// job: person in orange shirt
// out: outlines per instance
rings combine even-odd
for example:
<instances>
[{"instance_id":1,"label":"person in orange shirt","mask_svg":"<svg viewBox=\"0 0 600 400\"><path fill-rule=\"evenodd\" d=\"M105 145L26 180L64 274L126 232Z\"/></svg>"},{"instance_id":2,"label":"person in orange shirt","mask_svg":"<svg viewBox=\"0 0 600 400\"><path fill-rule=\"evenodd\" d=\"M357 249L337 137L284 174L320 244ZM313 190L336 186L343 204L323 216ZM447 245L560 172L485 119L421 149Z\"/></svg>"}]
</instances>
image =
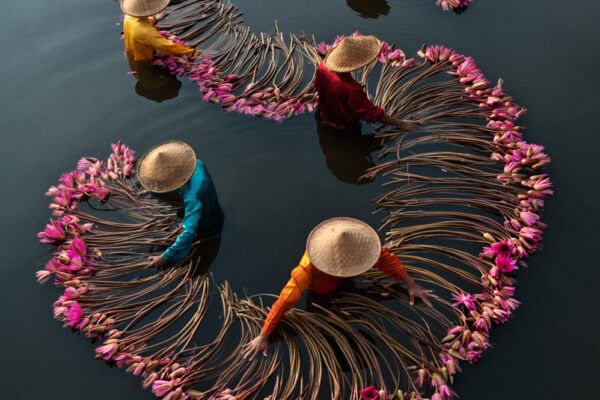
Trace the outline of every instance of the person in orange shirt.
<instances>
[{"instance_id":1,"label":"person in orange shirt","mask_svg":"<svg viewBox=\"0 0 600 400\"><path fill-rule=\"evenodd\" d=\"M418 298L431 307L429 297L431 291L422 289L408 274L402 263L397 257L381 246L378 234L367 223L351 218L339 217L324 221L312 230L307 240L306 250L299 264L291 273L291 278L283 289L278 299L273 305L264 323L261 333L245 346L243 357L251 359L262 352L266 357L269 337L285 314L300 300L302 293L306 290L319 294L331 293L350 277L359 275L374 267L382 271L394 279L407 283L410 305L414 304L414 299Z\"/></svg>"},{"instance_id":2,"label":"person in orange shirt","mask_svg":"<svg viewBox=\"0 0 600 400\"><path fill-rule=\"evenodd\" d=\"M154 57L154 52L159 51L164 54L174 56L187 56L194 57L199 55L198 51L173 42L159 33L159 31L153 26L157 21L165 17L166 13L161 13L169 4L170 0L120 0L120 4L122 11L126 14L123 23L123 28L125 49L129 58L136 62L150 62Z\"/></svg>"}]
</instances>

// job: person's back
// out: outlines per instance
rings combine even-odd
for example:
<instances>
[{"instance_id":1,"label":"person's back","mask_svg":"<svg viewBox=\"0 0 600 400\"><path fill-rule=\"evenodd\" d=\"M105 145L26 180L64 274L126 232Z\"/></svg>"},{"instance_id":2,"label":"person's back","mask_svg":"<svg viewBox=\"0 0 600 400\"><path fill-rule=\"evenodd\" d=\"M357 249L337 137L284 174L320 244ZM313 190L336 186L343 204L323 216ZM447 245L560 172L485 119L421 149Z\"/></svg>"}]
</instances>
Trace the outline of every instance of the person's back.
<instances>
[{"instance_id":1,"label":"person's back","mask_svg":"<svg viewBox=\"0 0 600 400\"><path fill-rule=\"evenodd\" d=\"M169 4L169 0L121 0L121 6L122 10L125 14L123 25L124 43L126 52L135 61L150 61L153 59L155 50L167 55L176 56L195 56L199 53L194 49L175 43L162 35L154 26L158 18L164 17L165 13L161 13L158 17L153 16L166 8L165 7Z\"/></svg>"},{"instance_id":2,"label":"person's back","mask_svg":"<svg viewBox=\"0 0 600 400\"><path fill-rule=\"evenodd\" d=\"M373 122L380 122L387 125L392 125L405 130L415 129L421 122L415 121L401 120L386 114L383 109L372 104L367 95L359 83L352 77L351 72L359 70L376 61L381 49L381 44L378 39L372 36L353 36L345 38L329 52L316 71L314 84L318 95L318 109L317 118L322 125L341 131L360 131L360 121Z\"/></svg>"},{"instance_id":3,"label":"person's back","mask_svg":"<svg viewBox=\"0 0 600 400\"><path fill-rule=\"evenodd\" d=\"M153 58L153 50L144 42L144 38L148 33L148 29L156 29L153 27L154 19L151 17L134 17L126 15L123 22L124 44L126 52L133 55L134 60L138 61L143 60L148 60Z\"/></svg>"},{"instance_id":4,"label":"person's back","mask_svg":"<svg viewBox=\"0 0 600 400\"><path fill-rule=\"evenodd\" d=\"M360 128L360 121L374 122L380 119L384 112L382 108L374 106L370 101L358 82L353 79L350 73L339 73L329 70L323 61L320 65L315 76L315 87L318 93L319 117L324 125L340 130L355 130Z\"/></svg>"}]
</instances>

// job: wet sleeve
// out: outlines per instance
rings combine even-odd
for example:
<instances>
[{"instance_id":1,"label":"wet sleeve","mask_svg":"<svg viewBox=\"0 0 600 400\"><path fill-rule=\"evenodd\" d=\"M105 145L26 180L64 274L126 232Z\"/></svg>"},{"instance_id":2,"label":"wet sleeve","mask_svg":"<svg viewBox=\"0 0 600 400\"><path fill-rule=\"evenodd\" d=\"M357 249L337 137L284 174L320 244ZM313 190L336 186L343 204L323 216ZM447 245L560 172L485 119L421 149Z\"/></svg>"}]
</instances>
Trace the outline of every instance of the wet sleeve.
<instances>
[{"instance_id":1,"label":"wet sleeve","mask_svg":"<svg viewBox=\"0 0 600 400\"><path fill-rule=\"evenodd\" d=\"M292 271L291 278L287 283L281 292L278 299L273 305L263 325L262 332L269 335L274 331L286 312L293 308L295 304L299 301L303 292L309 288L311 280L310 271L307 267L310 263L306 252L299 265Z\"/></svg>"},{"instance_id":2,"label":"wet sleeve","mask_svg":"<svg viewBox=\"0 0 600 400\"><path fill-rule=\"evenodd\" d=\"M187 55L189 56L197 54L195 49L190 48L177 44L161 35L156 29L153 28L148 30L145 36L146 41L148 46L164 54L172 56L176 56Z\"/></svg>"},{"instance_id":3,"label":"wet sleeve","mask_svg":"<svg viewBox=\"0 0 600 400\"><path fill-rule=\"evenodd\" d=\"M386 249L382 247L380 257L375 266L378 269L385 273L393 279L400 280L406 276L407 272L404 267L402 262L393 254Z\"/></svg>"},{"instance_id":4,"label":"wet sleeve","mask_svg":"<svg viewBox=\"0 0 600 400\"><path fill-rule=\"evenodd\" d=\"M175 242L162 254L162 258L171 263L180 261L188 255L196 237L198 226L203 211L202 203L196 192L192 190L187 190L184 195L184 217L181 224L183 231L177 238Z\"/></svg>"},{"instance_id":5,"label":"wet sleeve","mask_svg":"<svg viewBox=\"0 0 600 400\"><path fill-rule=\"evenodd\" d=\"M374 122L380 120L384 113L383 108L378 107L372 104L365 92L360 87L356 87L350 94L348 100L350 109L362 120L368 122Z\"/></svg>"}]
</instances>

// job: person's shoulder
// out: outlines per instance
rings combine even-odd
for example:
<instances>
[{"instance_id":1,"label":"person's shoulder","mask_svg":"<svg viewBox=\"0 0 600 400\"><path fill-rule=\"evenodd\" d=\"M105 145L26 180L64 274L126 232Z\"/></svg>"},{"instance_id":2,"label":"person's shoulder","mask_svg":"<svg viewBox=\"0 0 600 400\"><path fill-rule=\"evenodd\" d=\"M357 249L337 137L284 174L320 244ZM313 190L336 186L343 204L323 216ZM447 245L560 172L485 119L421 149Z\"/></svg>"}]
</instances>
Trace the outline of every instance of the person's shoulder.
<instances>
[{"instance_id":1,"label":"person's shoulder","mask_svg":"<svg viewBox=\"0 0 600 400\"><path fill-rule=\"evenodd\" d=\"M200 159L196 159L196 170L198 170L198 168L205 169L206 169L205 163L201 160Z\"/></svg>"}]
</instances>

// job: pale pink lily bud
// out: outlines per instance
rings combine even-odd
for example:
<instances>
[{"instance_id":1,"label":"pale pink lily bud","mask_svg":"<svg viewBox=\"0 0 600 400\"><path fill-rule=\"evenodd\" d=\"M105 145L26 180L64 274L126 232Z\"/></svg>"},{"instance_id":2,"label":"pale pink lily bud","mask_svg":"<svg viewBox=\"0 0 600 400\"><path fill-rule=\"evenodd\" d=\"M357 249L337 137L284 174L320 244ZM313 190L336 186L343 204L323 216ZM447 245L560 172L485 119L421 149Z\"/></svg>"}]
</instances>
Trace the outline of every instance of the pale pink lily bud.
<instances>
[{"instance_id":1,"label":"pale pink lily bud","mask_svg":"<svg viewBox=\"0 0 600 400\"><path fill-rule=\"evenodd\" d=\"M418 370L418 374L417 383L421 388L424 385L427 373L428 372L424 369L422 368Z\"/></svg>"},{"instance_id":2,"label":"pale pink lily bud","mask_svg":"<svg viewBox=\"0 0 600 400\"><path fill-rule=\"evenodd\" d=\"M485 239L489 242L492 243L496 242L496 241L493 236L489 233L488 232L484 232L482 235L484 239Z\"/></svg>"},{"instance_id":3,"label":"pale pink lily bud","mask_svg":"<svg viewBox=\"0 0 600 400\"><path fill-rule=\"evenodd\" d=\"M445 383L444 379L442 377L439 373L436 372L432 374L431 381L431 385L435 387L437 387Z\"/></svg>"},{"instance_id":4,"label":"pale pink lily bud","mask_svg":"<svg viewBox=\"0 0 600 400\"><path fill-rule=\"evenodd\" d=\"M131 366L133 366L135 365L135 370L134 368L133 375L136 376L140 376L144 370L146 365L144 364L146 363L138 363Z\"/></svg>"},{"instance_id":5,"label":"pale pink lily bud","mask_svg":"<svg viewBox=\"0 0 600 400\"><path fill-rule=\"evenodd\" d=\"M173 387L174 386L172 381L158 380L157 380L153 382L152 387L152 392L156 395L154 396L161 397L161 398L169 393Z\"/></svg>"},{"instance_id":6,"label":"pale pink lily bud","mask_svg":"<svg viewBox=\"0 0 600 400\"><path fill-rule=\"evenodd\" d=\"M180 388L178 388L173 391L169 393L164 397L163 396L163 400L181 400L181 399L183 396L183 390Z\"/></svg>"},{"instance_id":7,"label":"pale pink lily bud","mask_svg":"<svg viewBox=\"0 0 600 400\"><path fill-rule=\"evenodd\" d=\"M157 379L158 378L158 374L156 372L152 372L143 382L142 386L145 390L146 389L151 386Z\"/></svg>"},{"instance_id":8,"label":"pale pink lily bud","mask_svg":"<svg viewBox=\"0 0 600 400\"><path fill-rule=\"evenodd\" d=\"M44 283L49 279L52 274L50 271L46 270L39 270L41 271L37 271L35 275L36 275L37 281L40 283Z\"/></svg>"},{"instance_id":9,"label":"pale pink lily bud","mask_svg":"<svg viewBox=\"0 0 600 400\"><path fill-rule=\"evenodd\" d=\"M494 279L498 279L499 277L499 271L498 267L494 266L489 270L488 276L494 278Z\"/></svg>"},{"instance_id":10,"label":"pale pink lily bud","mask_svg":"<svg viewBox=\"0 0 600 400\"><path fill-rule=\"evenodd\" d=\"M186 369L185 367L181 367L176 369L173 368L174 371L170 374L170 378L173 379L178 378L184 375L186 371Z\"/></svg>"},{"instance_id":11,"label":"pale pink lily bud","mask_svg":"<svg viewBox=\"0 0 600 400\"><path fill-rule=\"evenodd\" d=\"M439 389L439 392L443 400L452 400L453 396L452 393L447 385L441 385Z\"/></svg>"},{"instance_id":12,"label":"pale pink lily bud","mask_svg":"<svg viewBox=\"0 0 600 400\"><path fill-rule=\"evenodd\" d=\"M447 360L445 364L447 368L450 375L455 375L457 372L457 367L456 362L452 359L448 360Z\"/></svg>"}]
</instances>

